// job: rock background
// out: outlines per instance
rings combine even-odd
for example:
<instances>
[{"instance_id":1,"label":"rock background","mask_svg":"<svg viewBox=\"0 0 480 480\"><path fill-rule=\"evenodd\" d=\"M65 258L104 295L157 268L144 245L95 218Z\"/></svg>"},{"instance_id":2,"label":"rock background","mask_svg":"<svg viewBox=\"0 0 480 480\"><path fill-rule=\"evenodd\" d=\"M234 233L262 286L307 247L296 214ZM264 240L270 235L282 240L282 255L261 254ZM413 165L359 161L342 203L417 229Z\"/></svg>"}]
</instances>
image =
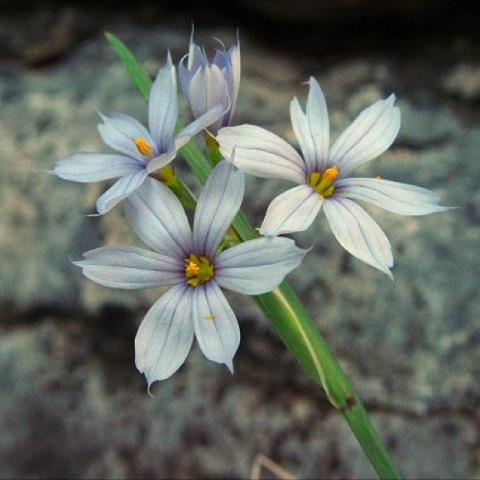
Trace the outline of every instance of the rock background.
<instances>
[{"instance_id":1,"label":"rock background","mask_svg":"<svg viewBox=\"0 0 480 480\"><path fill-rule=\"evenodd\" d=\"M18 6L4 6L0 21L0 97L2 101L0 163L0 305L0 478L203 478L248 477L255 454L262 452L300 478L370 478L374 474L341 417L333 411L276 338L253 303L231 294L244 337L235 361L236 375L203 359L196 345L185 366L170 380L154 387L155 399L147 397L143 380L134 367L133 339L140 320L160 291L123 292L100 287L83 278L67 259L99 245L137 242L117 208L103 219L87 218L103 185L76 185L44 174L56 160L78 150L93 151L103 149L96 131L96 108L106 112L122 110L145 120L145 106L102 37L102 29L112 30L126 42L154 73L163 60L168 46L177 60L187 48L190 19L196 20L197 40L214 46L211 35L232 42L237 24L241 26L243 82L235 122L257 123L293 141L287 106L294 93L305 99L308 75L317 76L327 96L334 138L363 107L394 91L402 112L402 132L391 150L365 168L363 173L425 186L438 192L446 204L460 207L455 212L422 218L406 218L369 208L390 237L396 260L394 287L379 273L346 254L335 241L324 220L296 239L303 245L317 244L308 261L290 277L354 382L406 478L480 478L479 377L479 283L480 165L479 158L480 44L470 11L454 12L442 2L420 2L416 11L401 8L364 10L345 1L327 10L307 3L289 19L275 7L249 3L210 13L197 6L193 12L171 5L156 9L141 1L134 13L90 4L84 8L52 2L31 9L27 20ZM245 209L258 225L270 199L286 187L283 183L249 178ZM185 171L185 178L196 188L193 178ZM309 17L308 27L297 20Z\"/></svg>"}]
</instances>

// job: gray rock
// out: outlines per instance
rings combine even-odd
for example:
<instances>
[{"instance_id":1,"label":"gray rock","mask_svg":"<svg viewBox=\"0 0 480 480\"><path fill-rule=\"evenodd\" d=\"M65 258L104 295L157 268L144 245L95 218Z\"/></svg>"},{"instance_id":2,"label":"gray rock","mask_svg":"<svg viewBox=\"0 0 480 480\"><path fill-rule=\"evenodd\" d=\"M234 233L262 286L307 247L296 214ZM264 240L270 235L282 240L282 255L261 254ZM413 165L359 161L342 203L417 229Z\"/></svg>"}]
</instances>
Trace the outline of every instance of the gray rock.
<instances>
[{"instance_id":1,"label":"gray rock","mask_svg":"<svg viewBox=\"0 0 480 480\"><path fill-rule=\"evenodd\" d=\"M445 91L458 97L466 101L474 101L480 99L480 66L475 64L462 64L454 67L454 68L446 74L442 82Z\"/></svg>"}]
</instances>

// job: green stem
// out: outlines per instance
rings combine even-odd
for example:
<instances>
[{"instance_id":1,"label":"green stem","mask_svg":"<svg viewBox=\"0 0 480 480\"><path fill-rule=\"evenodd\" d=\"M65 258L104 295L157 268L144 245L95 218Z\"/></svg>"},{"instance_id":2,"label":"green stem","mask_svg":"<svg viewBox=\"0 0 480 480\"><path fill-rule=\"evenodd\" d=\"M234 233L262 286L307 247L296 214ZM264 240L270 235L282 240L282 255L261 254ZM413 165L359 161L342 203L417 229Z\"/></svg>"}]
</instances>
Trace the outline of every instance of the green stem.
<instances>
[{"instance_id":1,"label":"green stem","mask_svg":"<svg viewBox=\"0 0 480 480\"><path fill-rule=\"evenodd\" d=\"M371 422L360 398L354 390L351 383L313 321L310 318L303 305L289 283L285 281L272 292L253 297L257 304L265 314L271 325L300 364L311 377L323 390L332 405L342 413L370 462L381 479L397 479L401 478L380 437ZM134 83L147 100L151 85L151 79L127 47L115 36L107 33L107 39L125 66ZM212 143L208 147L211 158L210 163L194 142L189 142L180 151L200 182L205 183L212 168L221 158L216 145ZM256 238L258 234L243 213L239 212L234 221L233 228L239 238L244 241ZM193 206L195 200L189 189L179 180L169 187L186 202Z\"/></svg>"},{"instance_id":2,"label":"green stem","mask_svg":"<svg viewBox=\"0 0 480 480\"><path fill-rule=\"evenodd\" d=\"M217 165L221 161L223 160L223 156L221 154L219 149L219 145L216 139L212 136L207 133L204 135L206 146L207 144L208 155L213 166Z\"/></svg>"}]
</instances>

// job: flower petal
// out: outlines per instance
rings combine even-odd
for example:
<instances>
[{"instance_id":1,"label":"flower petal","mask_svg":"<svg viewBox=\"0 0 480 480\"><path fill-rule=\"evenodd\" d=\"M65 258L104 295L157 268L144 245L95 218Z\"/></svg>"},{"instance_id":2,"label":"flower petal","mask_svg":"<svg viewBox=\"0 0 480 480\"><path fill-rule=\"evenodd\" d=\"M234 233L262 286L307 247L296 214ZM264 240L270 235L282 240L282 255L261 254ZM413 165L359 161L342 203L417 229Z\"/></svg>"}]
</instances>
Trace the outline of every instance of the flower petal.
<instances>
[{"instance_id":1,"label":"flower petal","mask_svg":"<svg viewBox=\"0 0 480 480\"><path fill-rule=\"evenodd\" d=\"M109 116L104 115L100 112L98 112L104 124L98 124L98 129L104 143L113 149L125 154L140 161L145 164L146 160L138 151L134 141L138 138L143 138L154 147L154 143L147 129L142 124L132 117L124 114L114 113Z\"/></svg>"},{"instance_id":2,"label":"flower petal","mask_svg":"<svg viewBox=\"0 0 480 480\"><path fill-rule=\"evenodd\" d=\"M221 128L216 138L220 145L220 150L225 158L230 158L235 149L235 165L245 172L259 177L283 179L298 183L304 183L306 166L299 154L286 142L276 135L260 127L246 124L240 126Z\"/></svg>"},{"instance_id":3,"label":"flower petal","mask_svg":"<svg viewBox=\"0 0 480 480\"><path fill-rule=\"evenodd\" d=\"M329 141L329 125L328 112L324 96L318 83L312 76L309 80L310 85L306 111L306 115L302 110L296 96L292 101L290 105L290 111L292 126L298 141L310 173L314 171L322 171L325 169L328 157Z\"/></svg>"},{"instance_id":4,"label":"flower petal","mask_svg":"<svg viewBox=\"0 0 480 480\"><path fill-rule=\"evenodd\" d=\"M389 148L395 139L400 128L400 112L398 108L393 106L396 97L392 95L385 100L380 100L361 112L348 128L341 134L330 150L329 164L338 168L342 177L380 155Z\"/></svg>"},{"instance_id":5,"label":"flower petal","mask_svg":"<svg viewBox=\"0 0 480 480\"><path fill-rule=\"evenodd\" d=\"M303 111L297 98L298 97L294 97L290 104L290 110L291 124L303 155L309 173L316 171L316 158L315 147L312 136L311 136L306 115Z\"/></svg>"},{"instance_id":6,"label":"flower petal","mask_svg":"<svg viewBox=\"0 0 480 480\"><path fill-rule=\"evenodd\" d=\"M393 258L390 244L385 234L369 214L353 201L346 198L333 198L325 201L323 208L325 214L335 236L341 245L350 253L366 263L378 269L386 274L393 279L390 269L393 265Z\"/></svg>"},{"instance_id":7,"label":"flower petal","mask_svg":"<svg viewBox=\"0 0 480 480\"><path fill-rule=\"evenodd\" d=\"M96 204L97 212L101 215L106 213L140 187L147 177L148 176L147 171L143 168L135 172L120 178L105 192L98 198Z\"/></svg>"},{"instance_id":8,"label":"flower petal","mask_svg":"<svg viewBox=\"0 0 480 480\"><path fill-rule=\"evenodd\" d=\"M167 148L165 152L158 156L152 159L147 165L147 170L149 174L153 172L161 169L170 163L174 160L177 154L177 149L173 141L171 141Z\"/></svg>"},{"instance_id":9,"label":"flower petal","mask_svg":"<svg viewBox=\"0 0 480 480\"><path fill-rule=\"evenodd\" d=\"M175 148L179 149L187 143L194 136L211 125L219 119L224 113L224 109L222 105L217 105L206 112L191 123L180 132L175 138Z\"/></svg>"},{"instance_id":10,"label":"flower petal","mask_svg":"<svg viewBox=\"0 0 480 480\"><path fill-rule=\"evenodd\" d=\"M219 363L224 363L233 373L233 358L238 348L240 340L240 331L237 319L228 302L215 281L211 281L200 287L194 288L193 301L193 318L196 337L200 347L205 356L210 360Z\"/></svg>"},{"instance_id":11,"label":"flower petal","mask_svg":"<svg viewBox=\"0 0 480 480\"><path fill-rule=\"evenodd\" d=\"M439 205L440 199L435 193L427 189L420 187L381 179L367 178L348 178L339 180L336 184L337 186L337 192L351 199L364 201L388 211L402 215L413 216L417 216L450 210L452 208Z\"/></svg>"},{"instance_id":12,"label":"flower petal","mask_svg":"<svg viewBox=\"0 0 480 480\"><path fill-rule=\"evenodd\" d=\"M176 372L184 362L192 344L194 332L192 320L192 289L184 285L176 285L166 292L148 311L140 326L135 339L135 361L137 369L145 375L149 387L156 381L164 380Z\"/></svg>"},{"instance_id":13,"label":"flower petal","mask_svg":"<svg viewBox=\"0 0 480 480\"><path fill-rule=\"evenodd\" d=\"M309 91L307 103L306 114L308 122L310 134L314 143L317 163L317 171L321 171L325 169L328 158L329 146L329 122L327 105L322 91L317 81L312 77L309 78Z\"/></svg>"},{"instance_id":14,"label":"flower petal","mask_svg":"<svg viewBox=\"0 0 480 480\"><path fill-rule=\"evenodd\" d=\"M147 178L142 188L129 197L125 204L125 213L130 224L138 236L148 245L157 252L170 256L176 256L184 260L191 252L192 241L191 236L191 231L185 211L177 198L168 188L152 178Z\"/></svg>"},{"instance_id":15,"label":"flower petal","mask_svg":"<svg viewBox=\"0 0 480 480\"><path fill-rule=\"evenodd\" d=\"M159 71L151 89L148 107L149 107L149 128L152 136L155 142L158 146L159 152L164 152L173 135L174 130L178 115L178 100L176 76L176 70L172 62L170 53L168 53L166 64Z\"/></svg>"},{"instance_id":16,"label":"flower petal","mask_svg":"<svg viewBox=\"0 0 480 480\"><path fill-rule=\"evenodd\" d=\"M228 51L230 56L231 68L231 75L233 86L231 90L231 103L232 103L230 112L229 121L233 117L239 90L241 74L241 63L240 44L239 39L236 45L233 45Z\"/></svg>"},{"instance_id":17,"label":"flower petal","mask_svg":"<svg viewBox=\"0 0 480 480\"><path fill-rule=\"evenodd\" d=\"M181 260L136 247L120 246L108 246L91 250L83 254L84 260L72 262L77 266L81 267L85 276L99 284L114 288L133 289L160 286L173 285L184 281L183 270L184 266Z\"/></svg>"},{"instance_id":18,"label":"flower petal","mask_svg":"<svg viewBox=\"0 0 480 480\"><path fill-rule=\"evenodd\" d=\"M193 234L193 242L195 253L209 257L214 258L217 247L219 246L239 209L244 195L244 176L242 172L226 161L222 161L212 171L199 197L194 217Z\"/></svg>"},{"instance_id":19,"label":"flower petal","mask_svg":"<svg viewBox=\"0 0 480 480\"><path fill-rule=\"evenodd\" d=\"M259 295L270 291L277 287L283 280L285 276L299 266L308 250L303 250L297 247L292 239L281 237L274 238L261 238L247 241L222 252L215 261L215 279L221 287L246 295Z\"/></svg>"},{"instance_id":20,"label":"flower petal","mask_svg":"<svg viewBox=\"0 0 480 480\"><path fill-rule=\"evenodd\" d=\"M306 185L300 185L284 192L275 198L269 205L264 219L260 229L260 235L275 236L286 233L302 231L306 230L312 223L316 217L322 206L323 198L316 193L312 188Z\"/></svg>"},{"instance_id":21,"label":"flower petal","mask_svg":"<svg viewBox=\"0 0 480 480\"><path fill-rule=\"evenodd\" d=\"M87 153L76 153L66 159L58 161L53 168L53 173L59 177L68 180L79 182L87 183L120 177L136 172L142 167L142 163L132 158L121 155L111 154Z\"/></svg>"},{"instance_id":22,"label":"flower petal","mask_svg":"<svg viewBox=\"0 0 480 480\"><path fill-rule=\"evenodd\" d=\"M207 109L207 92L206 71L206 67L199 67L193 74L189 82L184 89L185 94L188 98L194 117L197 118L203 114Z\"/></svg>"}]
</instances>

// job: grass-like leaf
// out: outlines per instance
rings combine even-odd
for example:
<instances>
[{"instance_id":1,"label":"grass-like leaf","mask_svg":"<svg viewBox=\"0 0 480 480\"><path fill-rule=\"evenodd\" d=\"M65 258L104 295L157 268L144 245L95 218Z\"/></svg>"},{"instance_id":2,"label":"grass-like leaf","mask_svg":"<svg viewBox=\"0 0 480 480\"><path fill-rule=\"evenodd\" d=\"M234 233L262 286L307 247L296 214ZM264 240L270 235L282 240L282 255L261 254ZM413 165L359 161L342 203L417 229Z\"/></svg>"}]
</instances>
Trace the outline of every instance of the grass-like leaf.
<instances>
[{"instance_id":1,"label":"grass-like leaf","mask_svg":"<svg viewBox=\"0 0 480 480\"><path fill-rule=\"evenodd\" d=\"M148 99L152 83L152 81L148 73L133 54L119 38L109 32L105 32L105 37L123 64L136 87L144 98Z\"/></svg>"}]
</instances>

